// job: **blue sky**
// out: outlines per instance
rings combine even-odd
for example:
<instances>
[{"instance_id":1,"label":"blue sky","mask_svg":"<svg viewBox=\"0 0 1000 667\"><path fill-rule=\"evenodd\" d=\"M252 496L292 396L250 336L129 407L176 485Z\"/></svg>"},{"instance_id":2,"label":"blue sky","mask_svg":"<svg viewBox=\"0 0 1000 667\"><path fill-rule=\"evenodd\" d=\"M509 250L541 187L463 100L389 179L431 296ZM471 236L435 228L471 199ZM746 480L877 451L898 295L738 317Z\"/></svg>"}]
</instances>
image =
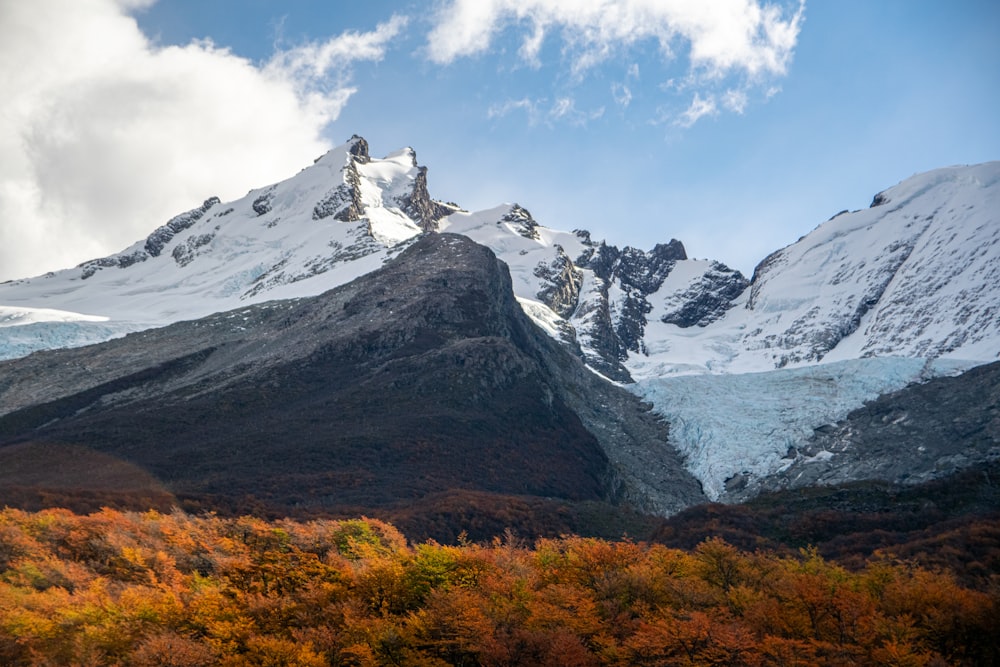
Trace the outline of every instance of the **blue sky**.
<instances>
[{"instance_id":1,"label":"blue sky","mask_svg":"<svg viewBox=\"0 0 1000 667\"><path fill-rule=\"evenodd\" d=\"M689 2L682 0L480 0L328 2L313 0L80 0L75 18L56 0L40 0L0 10L0 21L22 41L0 47L0 76L15 93L1 110L11 129L0 147L19 146L0 159L0 279L40 272L118 250L176 213L215 193L228 198L293 174L325 148L360 133L380 156L409 144L428 168L431 194L473 210L517 200L543 224L562 229L584 228L612 243L645 247L678 237L692 256L719 259L748 273L767 253L791 242L840 210L866 207L874 194L915 173L938 167L1000 159L1000 2L975 0L945 3L908 0L762 1Z\"/></svg>"}]
</instances>

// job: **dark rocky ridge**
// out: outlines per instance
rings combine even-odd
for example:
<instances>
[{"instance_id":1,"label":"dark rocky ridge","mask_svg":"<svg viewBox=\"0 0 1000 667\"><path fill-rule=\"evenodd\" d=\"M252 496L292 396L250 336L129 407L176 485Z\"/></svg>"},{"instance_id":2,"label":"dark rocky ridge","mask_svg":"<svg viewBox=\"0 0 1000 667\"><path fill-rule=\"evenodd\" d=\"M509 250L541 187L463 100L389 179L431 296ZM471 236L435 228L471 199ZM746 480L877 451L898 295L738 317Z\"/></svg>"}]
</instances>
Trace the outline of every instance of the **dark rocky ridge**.
<instances>
[{"instance_id":1,"label":"dark rocky ridge","mask_svg":"<svg viewBox=\"0 0 1000 667\"><path fill-rule=\"evenodd\" d=\"M582 501L615 501L664 515L703 500L700 487L666 446L666 430L634 396L601 380L526 319L513 297L506 267L488 250L458 235L426 234L382 269L318 297L265 304L137 334L88 348L42 352L0 366L0 444L56 443L92 449L148 471L174 495L229 499L251 497L274 512L300 507L350 511L411 503L448 489Z\"/></svg>"}]
</instances>

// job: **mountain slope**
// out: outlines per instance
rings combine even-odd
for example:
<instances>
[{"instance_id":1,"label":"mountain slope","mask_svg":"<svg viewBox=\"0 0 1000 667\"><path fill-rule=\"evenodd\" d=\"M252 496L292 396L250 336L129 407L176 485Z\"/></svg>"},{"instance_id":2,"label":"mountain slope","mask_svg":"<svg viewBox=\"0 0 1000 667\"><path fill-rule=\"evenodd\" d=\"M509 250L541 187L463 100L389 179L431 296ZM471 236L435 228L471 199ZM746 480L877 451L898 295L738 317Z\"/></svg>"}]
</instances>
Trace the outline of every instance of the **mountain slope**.
<instances>
[{"instance_id":1,"label":"mountain slope","mask_svg":"<svg viewBox=\"0 0 1000 667\"><path fill-rule=\"evenodd\" d=\"M744 372L874 356L969 359L983 363L998 359L1000 348L1000 219L1000 161L969 167L953 167L920 174L876 196L872 208L835 216L795 243L769 256L757 266L750 286L714 325L685 333L678 327L664 323L649 333L662 347L649 345L650 359L633 361L635 371L649 377L688 367L727 372Z\"/></svg>"},{"instance_id":2,"label":"mountain slope","mask_svg":"<svg viewBox=\"0 0 1000 667\"><path fill-rule=\"evenodd\" d=\"M670 513L704 499L697 482L685 472L678 455L665 447L666 429L632 395L601 380L529 322L515 302L506 268L486 249L458 235L424 235L383 268L318 297L266 303L132 335L88 348L49 351L0 364L0 442L4 447L59 444L92 449L148 471L173 494L218 505L250 498L275 512L304 508L342 512L404 507L449 490L594 502L612 500L659 513Z\"/></svg>"}]
</instances>

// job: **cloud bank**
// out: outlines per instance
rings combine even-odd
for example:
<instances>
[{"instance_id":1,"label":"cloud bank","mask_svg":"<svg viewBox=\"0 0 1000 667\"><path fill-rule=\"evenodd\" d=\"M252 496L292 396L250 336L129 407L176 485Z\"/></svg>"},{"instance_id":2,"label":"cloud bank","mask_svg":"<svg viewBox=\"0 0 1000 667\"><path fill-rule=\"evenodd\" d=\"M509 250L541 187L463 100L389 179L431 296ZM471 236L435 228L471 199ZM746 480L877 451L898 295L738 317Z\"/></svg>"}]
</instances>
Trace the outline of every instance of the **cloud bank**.
<instances>
[{"instance_id":1,"label":"cloud bank","mask_svg":"<svg viewBox=\"0 0 1000 667\"><path fill-rule=\"evenodd\" d=\"M152 0L34 0L0 3L0 175L0 280L37 274L64 267L127 246L175 214L214 194L229 199L245 194L248 184L264 185L293 173L328 148L321 131L336 117L355 90L351 84L352 67L360 61L379 61L406 21L396 16L369 33L347 32L327 40L276 53L268 62L259 65L206 42L162 48L144 37L130 13L152 4Z\"/></svg>"}]
</instances>

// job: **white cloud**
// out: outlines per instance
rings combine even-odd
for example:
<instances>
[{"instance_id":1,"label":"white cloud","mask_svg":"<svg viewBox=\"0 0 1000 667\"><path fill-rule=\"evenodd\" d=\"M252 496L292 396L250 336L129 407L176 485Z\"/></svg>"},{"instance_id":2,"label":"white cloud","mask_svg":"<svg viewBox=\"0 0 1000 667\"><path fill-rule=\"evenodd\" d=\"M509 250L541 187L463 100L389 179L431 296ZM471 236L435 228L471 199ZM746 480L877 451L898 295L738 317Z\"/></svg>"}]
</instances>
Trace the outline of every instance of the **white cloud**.
<instances>
[{"instance_id":1,"label":"white cloud","mask_svg":"<svg viewBox=\"0 0 1000 667\"><path fill-rule=\"evenodd\" d=\"M336 118L354 90L351 84L352 64L379 59L406 21L396 17L367 34L352 32L278 53L261 66L205 42L163 48L150 44L128 12L150 5L152 0L36 0L0 3L0 163L0 280L60 268L123 248L174 215L212 195L232 198L244 194L249 184L267 184L296 171L327 148L321 131Z\"/></svg>"},{"instance_id":2,"label":"white cloud","mask_svg":"<svg viewBox=\"0 0 1000 667\"><path fill-rule=\"evenodd\" d=\"M509 99L501 103L492 105L487 112L490 119L502 118L514 112L522 112L526 115L529 125L534 126L542 122L550 126L561 123L577 126L584 126L591 121L601 118L605 111L604 107L600 107L587 111L577 109L575 100L571 97L564 96L556 98L550 105L547 98L532 99L527 97L519 99Z\"/></svg>"},{"instance_id":3,"label":"white cloud","mask_svg":"<svg viewBox=\"0 0 1000 667\"><path fill-rule=\"evenodd\" d=\"M655 43L663 62L669 64L686 54L686 66L679 79L684 90L700 92L699 102L682 115L681 124L686 124L720 108L742 114L748 103L750 92L787 73L804 17L804 0L735 0L501 0L448 0L439 5L427 43L427 57L437 64L448 64L460 58L481 55L490 51L501 35L511 31L522 35L519 57L537 68L544 41L554 35L562 42L563 63L578 84L588 70L645 44ZM631 103L634 87L624 82L612 85L611 98L623 109ZM625 79L638 79L638 64L631 65ZM670 93L673 84L661 88ZM714 100L717 95L721 100L721 108Z\"/></svg>"},{"instance_id":4,"label":"white cloud","mask_svg":"<svg viewBox=\"0 0 1000 667\"><path fill-rule=\"evenodd\" d=\"M729 89L722 95L722 103L725 108L738 114L743 114L748 104L748 97L746 91L741 90Z\"/></svg>"},{"instance_id":5,"label":"white cloud","mask_svg":"<svg viewBox=\"0 0 1000 667\"><path fill-rule=\"evenodd\" d=\"M689 107L676 119L675 124L685 128L689 128L702 118L709 115L716 115L718 112L715 99L711 96L704 98L696 93Z\"/></svg>"},{"instance_id":6,"label":"white cloud","mask_svg":"<svg viewBox=\"0 0 1000 667\"><path fill-rule=\"evenodd\" d=\"M655 40L666 58L672 57L675 44L679 41L689 44L689 57L692 68L711 74L739 72L752 76L760 74L784 75L795 45L802 21L804 2L792 11L758 0L547 0L451 0L440 7L428 40L428 55L432 61L442 64L488 51L495 37L510 25L531 25L530 35L524 40L521 52L526 59L537 58L542 41L549 32L558 29L578 72L605 60L616 51L649 40Z\"/></svg>"},{"instance_id":7,"label":"white cloud","mask_svg":"<svg viewBox=\"0 0 1000 667\"><path fill-rule=\"evenodd\" d=\"M612 96L615 102L623 108L627 108L630 104L632 100L632 92L628 85L618 82L611 84Z\"/></svg>"}]
</instances>

